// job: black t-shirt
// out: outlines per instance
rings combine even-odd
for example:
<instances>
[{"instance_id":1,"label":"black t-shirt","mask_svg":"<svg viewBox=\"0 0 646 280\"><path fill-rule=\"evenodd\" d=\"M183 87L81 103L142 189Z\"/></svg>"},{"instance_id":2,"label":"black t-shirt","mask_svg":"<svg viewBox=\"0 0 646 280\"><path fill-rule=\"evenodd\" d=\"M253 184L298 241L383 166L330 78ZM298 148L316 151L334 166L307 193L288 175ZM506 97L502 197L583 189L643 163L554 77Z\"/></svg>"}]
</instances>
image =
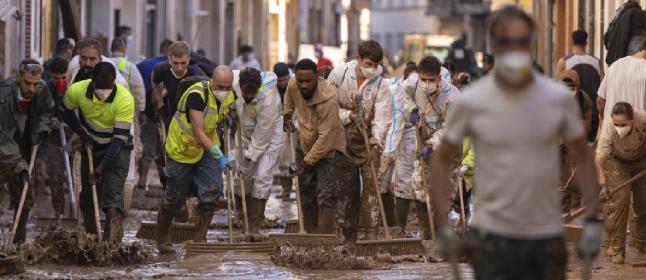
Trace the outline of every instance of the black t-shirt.
<instances>
[{"instance_id":1,"label":"black t-shirt","mask_svg":"<svg viewBox=\"0 0 646 280\"><path fill-rule=\"evenodd\" d=\"M199 94L195 92L193 92L188 95L186 103L186 114L187 120L190 124L190 114L187 112L191 109L203 112L205 112L206 107L206 103L205 102Z\"/></svg>"},{"instance_id":2,"label":"black t-shirt","mask_svg":"<svg viewBox=\"0 0 646 280\"><path fill-rule=\"evenodd\" d=\"M176 98L178 85L181 79L178 79L172 74L169 62L163 62L155 65L153 72L154 78L153 83L158 84L163 83L167 91L167 94L164 101L169 111L169 116L173 115L177 109ZM200 75L205 76L204 70L195 65L189 65L187 77Z\"/></svg>"}]
</instances>

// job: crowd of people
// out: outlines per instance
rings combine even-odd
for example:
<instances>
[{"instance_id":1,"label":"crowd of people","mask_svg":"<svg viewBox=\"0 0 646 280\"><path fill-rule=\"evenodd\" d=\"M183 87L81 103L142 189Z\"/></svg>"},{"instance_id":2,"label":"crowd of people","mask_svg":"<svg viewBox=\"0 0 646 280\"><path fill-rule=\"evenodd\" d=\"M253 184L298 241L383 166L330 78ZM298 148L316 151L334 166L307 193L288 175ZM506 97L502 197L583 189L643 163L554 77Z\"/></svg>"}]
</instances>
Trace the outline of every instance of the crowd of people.
<instances>
[{"instance_id":1,"label":"crowd of people","mask_svg":"<svg viewBox=\"0 0 646 280\"><path fill-rule=\"evenodd\" d=\"M555 80L534 70L531 50L536 41L535 20L518 8L510 5L497 11L490 17L488 35L492 54L485 56L483 76L472 82L469 74L455 71L453 65L430 55L406 65L403 77L384 77L381 64L384 56L382 47L372 39L359 43L356 59L334 68L317 48L318 63L305 58L292 65L277 63L271 71L262 71L249 45L240 48L240 56L228 65L219 65L192 51L186 42L165 40L160 46L159 55L134 64L125 58L127 39L114 38L107 58L100 42L89 37L74 45L68 38L59 40L54 57L42 64L32 59L22 60L16 77L0 83L0 168L11 195L11 208L18 209L23 183L49 185L56 217L65 217L65 152L80 151L82 156L79 205L85 231L97 233L91 186L96 185L100 209L106 218L104 239L120 243L132 191L146 189L150 165L155 162L164 191L157 217L157 245L160 253L173 253L169 232L172 221L184 210L188 196L197 196L195 241L205 241L218 199L223 198L223 174L232 168L241 180L234 186L236 210L245 202L250 220L246 236L258 237L274 178L283 186L279 198L290 197L293 177L298 176L305 229L308 233L342 232L345 247L352 248L357 242L359 229L378 226L375 201L382 201L388 226L401 228L401 238L414 233L406 227L412 203L415 207L421 239L430 239L435 231L435 244L442 253L469 252L477 279L527 279L564 279L567 261L561 212L585 205L584 227L576 249L581 256L596 256L602 244L613 263L624 263L628 213L633 210L635 246L642 255L646 253L645 205L640 194L646 179L637 179L629 189L622 184L643 171L646 148L646 97L646 40L631 45L635 52L617 58L604 75L604 64L586 52L587 32L579 30L572 33L573 52L558 61ZM27 220L35 201L30 187L18 224L15 244L25 242ZM469 227L463 233L450 218L450 212L460 212L460 200L465 213L456 224ZM291 144L297 147L296 161L291 161ZM29 168L33 151L36 159L34 173ZM432 201L432 217L428 216L427 202ZM368 185L377 182L378 194Z\"/></svg>"}]
</instances>

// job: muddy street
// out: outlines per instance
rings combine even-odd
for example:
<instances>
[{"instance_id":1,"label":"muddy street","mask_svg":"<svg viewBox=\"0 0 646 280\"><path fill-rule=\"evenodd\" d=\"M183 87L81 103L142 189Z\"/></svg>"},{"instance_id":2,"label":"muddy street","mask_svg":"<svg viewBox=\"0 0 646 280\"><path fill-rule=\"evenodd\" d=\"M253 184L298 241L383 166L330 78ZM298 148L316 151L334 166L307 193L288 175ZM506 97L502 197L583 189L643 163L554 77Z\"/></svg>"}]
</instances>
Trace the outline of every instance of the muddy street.
<instances>
[{"instance_id":1,"label":"muddy street","mask_svg":"<svg viewBox=\"0 0 646 280\"><path fill-rule=\"evenodd\" d=\"M175 245L179 253L169 256L161 256L157 254L154 242L147 240L140 240L135 237L141 221L153 221L156 216L156 211L148 210L131 209L129 215L124 224L125 235L124 242L128 244L139 242L151 254L143 263L123 266L105 267L70 265L62 265L50 263L42 263L26 266L26 272L19 276L24 279L144 279L148 278L161 279L250 279L254 278L273 279L452 279L451 269L448 263L437 261L439 254L431 249L433 244L425 243L427 251L423 256L409 256L393 258L383 257L374 260L370 258L371 265L369 269L353 270L316 270L298 269L276 265L272 261L269 254L257 254L234 252L202 255L185 258L183 254L185 245L180 243ZM267 205L266 217L269 225L279 227L262 229L263 234L283 232L285 221L296 219L296 206L293 192L290 200L275 199L280 187L275 185ZM644 279L646 268L633 268L630 264L622 265L613 265L602 255L595 262L593 268L593 279ZM37 192L37 209L30 219L28 240L34 240L43 230L36 227L36 218L41 217L49 217L52 208L47 192ZM209 241L220 240L229 235L225 226L227 222L226 208L217 210L213 223L219 226L210 230L208 236ZM573 244L569 244L569 256L568 279L580 279L579 262L575 255ZM472 271L469 265L463 263L459 265L462 279L473 279ZM10 225L11 214L5 210L0 218L3 225ZM411 217L410 234L417 235L416 217ZM627 263L631 263L637 256L637 252L628 248ZM151 169L151 185L157 184L155 172ZM16 276L6 276L0 279L15 279ZM147 204L139 202L134 205ZM134 198L141 199L141 195Z\"/></svg>"}]
</instances>

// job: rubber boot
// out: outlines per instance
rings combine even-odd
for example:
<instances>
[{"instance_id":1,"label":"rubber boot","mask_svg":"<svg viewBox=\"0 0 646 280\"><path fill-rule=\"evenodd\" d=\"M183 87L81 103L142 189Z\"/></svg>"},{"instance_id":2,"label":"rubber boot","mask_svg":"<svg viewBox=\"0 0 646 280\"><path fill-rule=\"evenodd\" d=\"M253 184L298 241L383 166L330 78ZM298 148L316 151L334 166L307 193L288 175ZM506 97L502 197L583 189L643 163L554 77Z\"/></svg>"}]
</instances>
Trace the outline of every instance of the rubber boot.
<instances>
[{"instance_id":1,"label":"rubber boot","mask_svg":"<svg viewBox=\"0 0 646 280\"><path fill-rule=\"evenodd\" d=\"M175 222L184 223L188 222L189 218L189 216L188 203L184 203L180 209L180 210L177 216L174 218ZM188 198L186 201L188 202Z\"/></svg>"},{"instance_id":2,"label":"rubber boot","mask_svg":"<svg viewBox=\"0 0 646 280\"><path fill-rule=\"evenodd\" d=\"M30 209L24 208L23 207L21 216L17 226L15 235L14 240L14 244L19 245L25 242L26 238L26 227L28 219L29 219ZM14 219L15 221L15 217L16 213L14 213Z\"/></svg>"},{"instance_id":3,"label":"rubber boot","mask_svg":"<svg viewBox=\"0 0 646 280\"><path fill-rule=\"evenodd\" d=\"M157 247L160 254L169 254L176 253L171 243L170 238L170 229L172 218L162 206L158 212L157 221L157 228L156 232L157 236Z\"/></svg>"},{"instance_id":4,"label":"rubber boot","mask_svg":"<svg viewBox=\"0 0 646 280\"><path fill-rule=\"evenodd\" d=\"M336 211L334 210L323 210L319 211L317 233L324 234L332 234L334 230L335 219L336 215Z\"/></svg>"},{"instance_id":5,"label":"rubber boot","mask_svg":"<svg viewBox=\"0 0 646 280\"><path fill-rule=\"evenodd\" d=\"M405 231L407 223L408 213L409 213L411 200L409 199L405 199L396 197L395 206L395 215L397 225L400 229L402 238L404 236L405 236L406 231Z\"/></svg>"},{"instance_id":6,"label":"rubber boot","mask_svg":"<svg viewBox=\"0 0 646 280\"><path fill-rule=\"evenodd\" d=\"M313 204L302 204L303 219L305 230L308 233L312 234L317 232L319 222L318 221L319 214L318 211L318 206Z\"/></svg>"},{"instance_id":7,"label":"rubber boot","mask_svg":"<svg viewBox=\"0 0 646 280\"><path fill-rule=\"evenodd\" d=\"M211 223L213 216L213 211L206 212L198 211L196 219L197 221L195 225L195 232L193 238L193 242L207 242L206 236L207 237L209 227Z\"/></svg>"},{"instance_id":8,"label":"rubber boot","mask_svg":"<svg viewBox=\"0 0 646 280\"><path fill-rule=\"evenodd\" d=\"M290 197L290 194L292 190L292 178L288 177L280 177L280 182L282 186L282 191L278 196L277 194L277 198L284 199L286 199Z\"/></svg>"},{"instance_id":9,"label":"rubber boot","mask_svg":"<svg viewBox=\"0 0 646 280\"><path fill-rule=\"evenodd\" d=\"M426 204L421 202L416 202L416 209L418 220L420 235L420 239L423 240L430 240L431 238L431 232L429 219Z\"/></svg>"},{"instance_id":10,"label":"rubber boot","mask_svg":"<svg viewBox=\"0 0 646 280\"><path fill-rule=\"evenodd\" d=\"M383 204L385 213L388 226L388 227L392 227L396 225L395 213L394 200L394 196L392 192L381 193L381 197Z\"/></svg>"},{"instance_id":11,"label":"rubber boot","mask_svg":"<svg viewBox=\"0 0 646 280\"><path fill-rule=\"evenodd\" d=\"M83 219L83 223L84 227L86 233L96 235L97 233L95 218L93 209L88 210L90 211L81 211Z\"/></svg>"},{"instance_id":12,"label":"rubber boot","mask_svg":"<svg viewBox=\"0 0 646 280\"><path fill-rule=\"evenodd\" d=\"M123 234L123 215L120 209L114 208L109 208L106 214L106 227L104 237L103 235L104 240L112 242L119 244L122 242Z\"/></svg>"},{"instance_id":13,"label":"rubber boot","mask_svg":"<svg viewBox=\"0 0 646 280\"><path fill-rule=\"evenodd\" d=\"M249 233L246 239L251 242L260 241L262 237L259 232L260 228L264 221L264 213L266 202L268 200L253 198L252 196L248 196L248 202L249 228Z\"/></svg>"}]
</instances>

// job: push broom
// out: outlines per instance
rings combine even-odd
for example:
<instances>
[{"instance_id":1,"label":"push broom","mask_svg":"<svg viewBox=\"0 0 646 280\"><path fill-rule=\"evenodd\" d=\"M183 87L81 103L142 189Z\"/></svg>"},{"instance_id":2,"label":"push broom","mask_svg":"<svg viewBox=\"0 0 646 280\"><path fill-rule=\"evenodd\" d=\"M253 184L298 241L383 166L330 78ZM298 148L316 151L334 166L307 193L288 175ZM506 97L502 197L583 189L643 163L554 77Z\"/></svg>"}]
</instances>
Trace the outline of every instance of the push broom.
<instances>
[{"instance_id":1,"label":"push broom","mask_svg":"<svg viewBox=\"0 0 646 280\"><path fill-rule=\"evenodd\" d=\"M368 160L369 166L369 171L371 176L373 189L377 202L385 234L385 240L367 240L357 241L356 246L355 254L360 255L370 255L385 254L396 255L419 254L424 253L424 248L420 239L404 238L393 239L387 223L384 206L380 194L378 186L376 170L369 156ZM372 155L371 149L369 143L369 139L366 131L363 125L357 125L363 136L366 149L369 155Z\"/></svg>"},{"instance_id":2,"label":"push broom","mask_svg":"<svg viewBox=\"0 0 646 280\"><path fill-rule=\"evenodd\" d=\"M185 252L185 256L192 256L202 254L208 254L231 251L255 253L269 253L275 251L275 246L274 242L236 242L245 239L242 237L238 237L234 238L233 232L232 201L234 200L233 183L233 171L228 167L228 174L225 186L226 190L227 200L228 230L228 242L209 243L205 242L198 243L190 241L186 243ZM243 197L243 206L245 229L248 233L248 218L246 214L246 204ZM230 135L227 128L225 132L227 151L231 151ZM244 178L240 178L241 193L245 194L244 182ZM238 152L241 152L241 143L238 143Z\"/></svg>"},{"instance_id":3,"label":"push broom","mask_svg":"<svg viewBox=\"0 0 646 280\"><path fill-rule=\"evenodd\" d=\"M341 243L337 235L333 234L321 234L307 233L304 228L304 224L300 192L300 185L297 175L291 178L295 188L297 208L298 218L298 233L285 233L271 234L270 239L274 240L279 246L282 245L289 244L296 247L306 247L329 246L335 246ZM294 133L290 133L289 138L291 153L291 161L296 163L296 153Z\"/></svg>"},{"instance_id":4,"label":"push broom","mask_svg":"<svg viewBox=\"0 0 646 280\"><path fill-rule=\"evenodd\" d=\"M15 237L17 229L18 224L20 221L21 216L29 186L29 181L25 181L23 184L23 187L19 204L15 217L14 222L12 228L11 237L8 244L13 244ZM36 154L40 145L36 143L32 148L31 156L28 168L28 172L30 176L32 172L35 160Z\"/></svg>"}]
</instances>

